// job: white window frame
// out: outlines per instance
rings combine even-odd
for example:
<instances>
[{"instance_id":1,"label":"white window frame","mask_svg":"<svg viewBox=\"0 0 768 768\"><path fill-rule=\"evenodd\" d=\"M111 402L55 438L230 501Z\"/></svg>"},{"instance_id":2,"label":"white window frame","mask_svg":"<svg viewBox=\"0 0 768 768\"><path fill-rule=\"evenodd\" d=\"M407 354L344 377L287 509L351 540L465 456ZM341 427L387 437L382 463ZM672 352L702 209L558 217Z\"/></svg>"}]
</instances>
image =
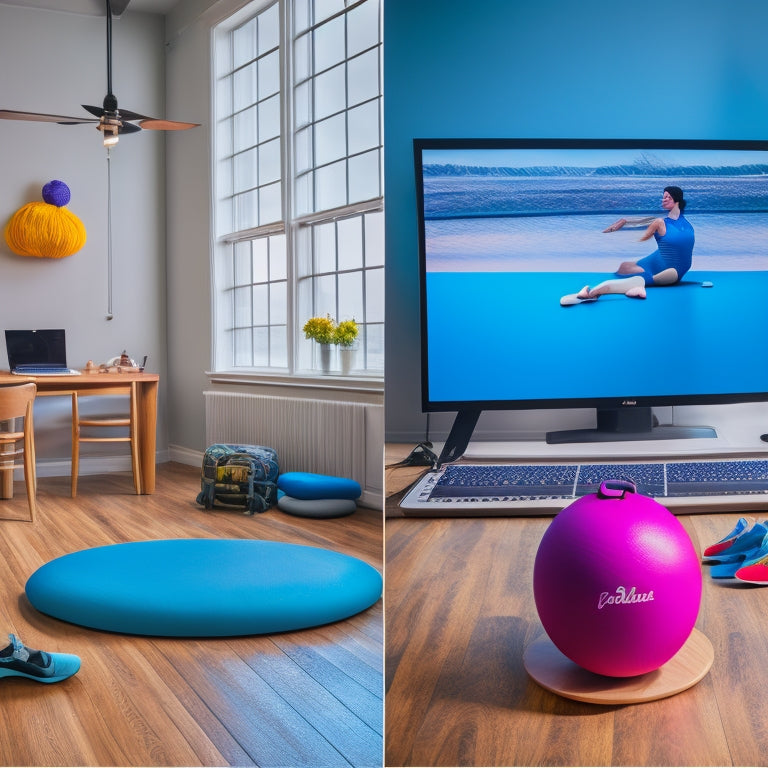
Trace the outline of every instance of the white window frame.
<instances>
[{"instance_id":1,"label":"white window frame","mask_svg":"<svg viewBox=\"0 0 768 768\"><path fill-rule=\"evenodd\" d=\"M295 216L294 142L296 135L293 112L294 93L293 76L293 10L295 0L255 0L213 29L214 60L213 109L215 129L213 153L215 232L212 272L214 299L213 350L214 376L223 380L277 379L306 381L315 378L325 382L342 380L365 389L382 384L383 375L383 195L331 209ZM221 173L220 151L217 136L220 115L217 106L218 82L216 62L222 37L275 4L279 4L281 21L280 57L281 141L281 165L283 221L262 223L247 229L222 232ZM351 270L359 273L362 286L363 318L355 317L361 329L360 364L349 376L342 376L337 369L329 376L320 377L311 360L318 345L304 339L301 330L307 314L322 314L314 305L318 282L313 254L308 254L301 247L302 237L316 226L356 217L377 217L381 233L380 252L371 265L365 262L365 241L362 245L362 262ZM285 236L286 258L286 358L283 365L235 365L233 347L235 310L233 301L235 248L261 237L273 238L281 233ZM381 0L377 0L379 20L378 67L379 84L378 151L380 193L383 185L383 118L381 106ZM365 279L372 279L381 286L379 316L366 324ZM378 366L368 365L365 332L378 334ZM327 17L332 19L370 0L330 0L345 3L346 7ZM313 282L312 299L307 299L299 284L308 281ZM336 282L344 269L334 271ZM302 301L313 306L300 307ZM350 319L341 315L337 320ZM346 151L345 158L354 154Z\"/></svg>"}]
</instances>

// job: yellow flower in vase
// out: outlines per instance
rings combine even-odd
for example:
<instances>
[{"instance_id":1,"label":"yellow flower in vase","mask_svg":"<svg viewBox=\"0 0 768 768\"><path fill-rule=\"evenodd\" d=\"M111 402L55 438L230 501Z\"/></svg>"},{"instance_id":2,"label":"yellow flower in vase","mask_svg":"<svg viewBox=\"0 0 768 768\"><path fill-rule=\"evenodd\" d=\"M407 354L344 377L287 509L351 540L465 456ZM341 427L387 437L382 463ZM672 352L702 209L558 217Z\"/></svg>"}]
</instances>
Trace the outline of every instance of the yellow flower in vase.
<instances>
[{"instance_id":1,"label":"yellow flower in vase","mask_svg":"<svg viewBox=\"0 0 768 768\"><path fill-rule=\"evenodd\" d=\"M326 317L315 317L311 318L304 324L303 329L306 338L314 340L321 344L329 344L334 343L335 324L328 314Z\"/></svg>"},{"instance_id":2,"label":"yellow flower in vase","mask_svg":"<svg viewBox=\"0 0 768 768\"><path fill-rule=\"evenodd\" d=\"M358 326L354 319L342 321L338 324L334 331L334 343L338 344L343 347L351 347L357 339L359 332Z\"/></svg>"}]
</instances>

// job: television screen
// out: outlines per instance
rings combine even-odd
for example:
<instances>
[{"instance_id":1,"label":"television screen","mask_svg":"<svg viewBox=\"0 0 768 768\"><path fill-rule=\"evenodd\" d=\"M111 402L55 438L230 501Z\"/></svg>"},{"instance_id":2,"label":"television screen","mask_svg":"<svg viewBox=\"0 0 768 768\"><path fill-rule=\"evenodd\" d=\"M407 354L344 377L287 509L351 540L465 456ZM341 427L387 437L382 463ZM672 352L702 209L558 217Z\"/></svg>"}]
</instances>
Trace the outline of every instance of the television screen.
<instances>
[{"instance_id":1,"label":"television screen","mask_svg":"<svg viewBox=\"0 0 768 768\"><path fill-rule=\"evenodd\" d=\"M422 343L422 404L425 411L499 408L594 407L599 409L764 400L768 384L768 142L541 140L433 140L414 140L420 247Z\"/></svg>"}]
</instances>

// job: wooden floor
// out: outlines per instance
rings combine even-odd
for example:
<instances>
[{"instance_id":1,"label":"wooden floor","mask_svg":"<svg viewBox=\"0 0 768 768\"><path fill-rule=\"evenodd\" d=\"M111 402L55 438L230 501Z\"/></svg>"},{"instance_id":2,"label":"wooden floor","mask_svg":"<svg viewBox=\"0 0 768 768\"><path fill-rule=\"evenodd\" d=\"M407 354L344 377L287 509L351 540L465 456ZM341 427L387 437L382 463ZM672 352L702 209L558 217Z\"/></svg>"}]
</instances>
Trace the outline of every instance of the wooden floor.
<instances>
[{"instance_id":1,"label":"wooden floor","mask_svg":"<svg viewBox=\"0 0 768 768\"><path fill-rule=\"evenodd\" d=\"M84 629L38 614L24 598L24 585L31 572L52 558L83 548L126 541L184 537L260 538L330 548L362 559L378 569L382 568L382 513L362 508L349 517L332 520L299 519L274 510L251 517L225 510L204 511L194 503L199 486L199 469L175 464L159 466L155 495L135 497L129 474L81 477L77 500L69 499L69 478L40 478L38 496L39 506L36 524L0 520L0 633L15 632L31 647L79 654L82 670L70 680L48 686L24 679L0 679L0 765L29 766L230 766L377 766L382 761L382 697L383 613L381 601L360 615L320 628L268 636L216 639L184 639L132 637ZM21 484L16 485L16 499L0 502L0 517L23 517L28 513Z\"/></svg>"},{"instance_id":2,"label":"wooden floor","mask_svg":"<svg viewBox=\"0 0 768 768\"><path fill-rule=\"evenodd\" d=\"M675 696L650 703L621 706L585 704L560 697L541 688L526 674L522 659L524 648L543 633L535 608L532 591L533 562L549 518L431 519L386 519L386 647L385 762L387 766L609 766L685 766L768 765L768 588L714 584L705 567L703 598L697 626L713 644L716 658L710 672L694 687ZM730 530L738 514L680 516L699 553Z\"/></svg>"}]
</instances>

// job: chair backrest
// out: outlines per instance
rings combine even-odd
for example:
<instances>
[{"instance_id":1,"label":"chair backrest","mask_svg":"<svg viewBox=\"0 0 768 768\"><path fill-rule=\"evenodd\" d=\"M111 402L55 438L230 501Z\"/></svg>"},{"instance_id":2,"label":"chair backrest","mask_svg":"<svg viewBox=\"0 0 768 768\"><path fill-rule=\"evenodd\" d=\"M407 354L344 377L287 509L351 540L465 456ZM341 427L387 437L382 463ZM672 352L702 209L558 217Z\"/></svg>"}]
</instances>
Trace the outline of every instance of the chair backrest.
<instances>
[{"instance_id":1,"label":"chair backrest","mask_svg":"<svg viewBox=\"0 0 768 768\"><path fill-rule=\"evenodd\" d=\"M0 421L8 420L20 417L27 417L28 409L35 398L36 394L36 384L31 382L23 384L8 386L0 386Z\"/></svg>"}]
</instances>

